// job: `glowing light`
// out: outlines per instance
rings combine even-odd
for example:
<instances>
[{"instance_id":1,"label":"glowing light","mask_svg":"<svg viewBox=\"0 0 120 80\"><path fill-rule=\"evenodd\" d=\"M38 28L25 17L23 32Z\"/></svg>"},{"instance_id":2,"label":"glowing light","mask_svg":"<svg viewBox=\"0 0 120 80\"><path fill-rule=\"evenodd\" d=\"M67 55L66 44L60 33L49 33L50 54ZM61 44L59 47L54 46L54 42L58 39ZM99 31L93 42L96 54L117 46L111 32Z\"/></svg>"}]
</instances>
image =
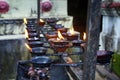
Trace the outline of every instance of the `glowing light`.
<instances>
[{"instance_id":1,"label":"glowing light","mask_svg":"<svg viewBox=\"0 0 120 80\"><path fill-rule=\"evenodd\" d=\"M59 41L60 40L64 40L64 38L60 32L59 30L58 32L58 36L57 40Z\"/></svg>"},{"instance_id":2,"label":"glowing light","mask_svg":"<svg viewBox=\"0 0 120 80\"><path fill-rule=\"evenodd\" d=\"M84 31L83 36L83 40L86 40L86 33Z\"/></svg>"},{"instance_id":3,"label":"glowing light","mask_svg":"<svg viewBox=\"0 0 120 80\"><path fill-rule=\"evenodd\" d=\"M41 22L44 22L44 20L42 19L38 20Z\"/></svg>"},{"instance_id":4,"label":"glowing light","mask_svg":"<svg viewBox=\"0 0 120 80\"><path fill-rule=\"evenodd\" d=\"M26 25L27 23L27 19L25 17L23 20Z\"/></svg>"},{"instance_id":5,"label":"glowing light","mask_svg":"<svg viewBox=\"0 0 120 80\"><path fill-rule=\"evenodd\" d=\"M25 45L27 48L28 49L31 51L32 51L32 49L26 42Z\"/></svg>"},{"instance_id":6,"label":"glowing light","mask_svg":"<svg viewBox=\"0 0 120 80\"><path fill-rule=\"evenodd\" d=\"M69 33L73 35L74 34L75 34L74 28L72 26L69 30Z\"/></svg>"},{"instance_id":7,"label":"glowing light","mask_svg":"<svg viewBox=\"0 0 120 80\"><path fill-rule=\"evenodd\" d=\"M28 38L29 38L27 29L25 29L25 37Z\"/></svg>"}]
</instances>

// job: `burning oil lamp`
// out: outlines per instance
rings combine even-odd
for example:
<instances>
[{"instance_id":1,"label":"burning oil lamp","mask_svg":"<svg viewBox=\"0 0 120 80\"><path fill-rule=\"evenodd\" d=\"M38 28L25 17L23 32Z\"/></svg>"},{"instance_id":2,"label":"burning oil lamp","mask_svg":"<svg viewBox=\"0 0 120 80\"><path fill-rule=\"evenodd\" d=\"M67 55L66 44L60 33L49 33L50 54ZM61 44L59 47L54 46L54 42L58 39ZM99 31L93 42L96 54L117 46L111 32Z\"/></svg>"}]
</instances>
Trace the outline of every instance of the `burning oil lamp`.
<instances>
[{"instance_id":1,"label":"burning oil lamp","mask_svg":"<svg viewBox=\"0 0 120 80\"><path fill-rule=\"evenodd\" d=\"M67 35L67 40L71 41L74 40L78 40L80 36L80 33L73 30L75 29L72 27L68 30Z\"/></svg>"},{"instance_id":2,"label":"burning oil lamp","mask_svg":"<svg viewBox=\"0 0 120 80\"><path fill-rule=\"evenodd\" d=\"M58 37L56 38L52 38L48 40L51 42L51 43L53 47L53 49L54 47L56 51L59 52L64 52L67 48L71 46L71 44L64 38L60 32L59 30L58 33Z\"/></svg>"},{"instance_id":3,"label":"burning oil lamp","mask_svg":"<svg viewBox=\"0 0 120 80\"><path fill-rule=\"evenodd\" d=\"M49 39L52 38L57 38L57 32L53 31L54 32L49 32L44 35Z\"/></svg>"},{"instance_id":4,"label":"burning oil lamp","mask_svg":"<svg viewBox=\"0 0 120 80\"><path fill-rule=\"evenodd\" d=\"M57 31L57 29L62 28L63 28L62 24L56 24L53 26Z\"/></svg>"},{"instance_id":5,"label":"burning oil lamp","mask_svg":"<svg viewBox=\"0 0 120 80\"><path fill-rule=\"evenodd\" d=\"M37 55L35 56L45 55L47 50L47 48L41 47L37 47L31 48L26 42L25 45L29 51L32 55L32 56Z\"/></svg>"},{"instance_id":6,"label":"burning oil lamp","mask_svg":"<svg viewBox=\"0 0 120 80\"><path fill-rule=\"evenodd\" d=\"M86 34L87 33L83 32L83 39L85 42L86 38Z\"/></svg>"},{"instance_id":7,"label":"burning oil lamp","mask_svg":"<svg viewBox=\"0 0 120 80\"><path fill-rule=\"evenodd\" d=\"M37 32L35 27L28 27L25 29L29 32Z\"/></svg>"},{"instance_id":8,"label":"burning oil lamp","mask_svg":"<svg viewBox=\"0 0 120 80\"><path fill-rule=\"evenodd\" d=\"M37 32L29 32L28 35L30 38L34 37L38 37L38 36Z\"/></svg>"},{"instance_id":9,"label":"burning oil lamp","mask_svg":"<svg viewBox=\"0 0 120 80\"><path fill-rule=\"evenodd\" d=\"M41 47L34 47L36 48L32 48L31 54L33 55L31 56L38 56L45 55L47 50L47 48Z\"/></svg>"},{"instance_id":10,"label":"burning oil lamp","mask_svg":"<svg viewBox=\"0 0 120 80\"><path fill-rule=\"evenodd\" d=\"M32 37L34 38L30 38L26 39L30 42L35 41L40 41L40 38L36 37Z\"/></svg>"},{"instance_id":11,"label":"burning oil lamp","mask_svg":"<svg viewBox=\"0 0 120 80\"><path fill-rule=\"evenodd\" d=\"M29 30L25 29L25 36L28 40L28 38L38 37L38 36L37 32L32 31L34 32L29 32L27 31Z\"/></svg>"},{"instance_id":12,"label":"burning oil lamp","mask_svg":"<svg viewBox=\"0 0 120 80\"><path fill-rule=\"evenodd\" d=\"M28 42L28 45L33 48L34 47L39 47L43 46L43 42L39 41L31 41L33 42Z\"/></svg>"},{"instance_id":13,"label":"burning oil lamp","mask_svg":"<svg viewBox=\"0 0 120 80\"><path fill-rule=\"evenodd\" d=\"M83 43L80 44L82 45L80 46L85 47L86 43L85 45L86 39L86 34L87 33L83 32Z\"/></svg>"},{"instance_id":14,"label":"burning oil lamp","mask_svg":"<svg viewBox=\"0 0 120 80\"><path fill-rule=\"evenodd\" d=\"M42 19L41 18L38 22L38 23L40 26L44 26L45 25L45 21Z\"/></svg>"},{"instance_id":15,"label":"burning oil lamp","mask_svg":"<svg viewBox=\"0 0 120 80\"><path fill-rule=\"evenodd\" d=\"M68 29L69 28L60 28L56 29L58 30L62 33L66 33Z\"/></svg>"}]
</instances>

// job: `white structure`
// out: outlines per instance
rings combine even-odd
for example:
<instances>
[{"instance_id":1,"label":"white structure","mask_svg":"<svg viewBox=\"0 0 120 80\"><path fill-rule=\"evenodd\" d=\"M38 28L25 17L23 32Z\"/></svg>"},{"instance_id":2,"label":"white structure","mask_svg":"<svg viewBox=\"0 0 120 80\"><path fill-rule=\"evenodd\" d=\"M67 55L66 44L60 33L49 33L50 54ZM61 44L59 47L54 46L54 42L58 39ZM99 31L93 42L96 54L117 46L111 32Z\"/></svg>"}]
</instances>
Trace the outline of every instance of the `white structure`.
<instances>
[{"instance_id":1,"label":"white structure","mask_svg":"<svg viewBox=\"0 0 120 80\"><path fill-rule=\"evenodd\" d=\"M120 51L120 46L119 48L120 42L120 30L119 32L120 28L119 25L120 27L120 5L115 5L117 4L115 3L120 4L120 0L112 0L114 1L109 3L111 4L109 6L108 5L106 9L106 7L102 7L102 16L103 14L102 23L102 32L100 34L100 45L101 45L99 49L102 50L118 51ZM105 3L107 4L109 0L102 0L107 2ZM112 7L108 7L111 6L112 3Z\"/></svg>"},{"instance_id":2,"label":"white structure","mask_svg":"<svg viewBox=\"0 0 120 80\"><path fill-rule=\"evenodd\" d=\"M10 6L10 10L5 14L0 14L0 19L16 19L31 18L37 18L37 0L7 0L7 2L8 2ZM68 16L67 13L67 0L50 0L52 4L53 7L52 8L49 12L41 12L40 15L41 18L53 18L51 17L58 18L63 18L67 19L63 21L62 20L57 23L60 24L60 22L63 26L67 27L70 27L74 25L72 25L73 19L73 17L72 16ZM20 28L25 26L19 25L21 26L12 24L11 25L7 24L9 25L0 25L0 34L2 34L2 35L11 33L14 34L22 34L24 31L23 32L24 28ZM40 0L43 1L48 1L46 0Z\"/></svg>"}]
</instances>

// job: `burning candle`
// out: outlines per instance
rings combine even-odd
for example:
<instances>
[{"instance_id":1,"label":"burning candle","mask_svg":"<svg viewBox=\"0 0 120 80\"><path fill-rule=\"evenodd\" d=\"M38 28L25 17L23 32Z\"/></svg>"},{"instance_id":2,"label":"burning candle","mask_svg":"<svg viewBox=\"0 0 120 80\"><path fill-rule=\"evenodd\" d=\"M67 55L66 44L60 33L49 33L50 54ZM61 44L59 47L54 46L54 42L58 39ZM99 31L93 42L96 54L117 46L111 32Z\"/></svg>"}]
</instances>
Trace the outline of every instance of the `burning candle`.
<instances>
[{"instance_id":1,"label":"burning candle","mask_svg":"<svg viewBox=\"0 0 120 80\"><path fill-rule=\"evenodd\" d=\"M74 40L78 40L79 38L80 33L73 30L75 29L72 27L68 30L67 35L67 39L70 41Z\"/></svg>"},{"instance_id":2,"label":"burning candle","mask_svg":"<svg viewBox=\"0 0 120 80\"><path fill-rule=\"evenodd\" d=\"M33 42L28 42L28 45L33 48L34 47L42 47L43 46L43 42L39 41L31 41Z\"/></svg>"},{"instance_id":3,"label":"burning candle","mask_svg":"<svg viewBox=\"0 0 120 80\"><path fill-rule=\"evenodd\" d=\"M26 39L30 42L35 41L39 41L41 40L37 37L32 37L34 38L28 38Z\"/></svg>"}]
</instances>

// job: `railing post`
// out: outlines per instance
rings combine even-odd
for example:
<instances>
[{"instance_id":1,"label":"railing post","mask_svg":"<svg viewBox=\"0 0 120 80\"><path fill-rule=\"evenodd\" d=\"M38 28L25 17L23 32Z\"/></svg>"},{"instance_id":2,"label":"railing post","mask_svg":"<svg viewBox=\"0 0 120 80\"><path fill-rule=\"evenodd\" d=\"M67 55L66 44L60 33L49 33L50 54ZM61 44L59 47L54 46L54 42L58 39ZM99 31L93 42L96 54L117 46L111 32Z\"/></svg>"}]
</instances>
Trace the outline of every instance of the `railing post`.
<instances>
[{"instance_id":1,"label":"railing post","mask_svg":"<svg viewBox=\"0 0 120 80\"><path fill-rule=\"evenodd\" d=\"M95 76L96 64L96 53L99 47L99 41L100 25L100 20L101 16L100 12L101 6L101 0L88 0L88 9L87 13L88 11L87 18L87 27L86 29L87 37L85 50L84 57L83 72L83 76L82 80L95 80Z\"/></svg>"},{"instance_id":2,"label":"railing post","mask_svg":"<svg viewBox=\"0 0 120 80\"><path fill-rule=\"evenodd\" d=\"M40 1L42 0L37 0L37 18L39 21L40 17Z\"/></svg>"}]
</instances>

